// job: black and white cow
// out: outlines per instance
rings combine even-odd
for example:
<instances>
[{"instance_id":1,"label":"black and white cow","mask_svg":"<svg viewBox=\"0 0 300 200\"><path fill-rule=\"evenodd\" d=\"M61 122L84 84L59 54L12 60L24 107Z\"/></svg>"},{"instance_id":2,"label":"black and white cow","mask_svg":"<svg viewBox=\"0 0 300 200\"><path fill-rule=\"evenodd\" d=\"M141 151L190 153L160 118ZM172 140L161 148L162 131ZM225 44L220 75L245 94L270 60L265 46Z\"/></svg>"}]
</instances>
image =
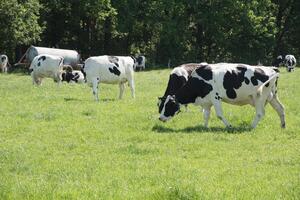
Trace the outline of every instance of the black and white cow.
<instances>
[{"instance_id":1,"label":"black and white cow","mask_svg":"<svg viewBox=\"0 0 300 200\"><path fill-rule=\"evenodd\" d=\"M157 103L159 110L160 113L166 99L168 95L174 95L179 89L185 85L191 75L194 70L202 65L207 65L207 63L189 63L187 64L183 64L179 66L174 68L171 72L169 78L167 87L163 96L162 97L158 97L158 103Z\"/></svg>"},{"instance_id":2,"label":"black and white cow","mask_svg":"<svg viewBox=\"0 0 300 200\"><path fill-rule=\"evenodd\" d=\"M41 85L42 81L42 79L47 77L49 78L53 78L53 80L59 84L60 84L62 78L61 77L62 72L63 68L63 58L64 57L45 54L41 54L37 56L36 56L31 63L29 70L31 71L31 75L33 83L37 85Z\"/></svg>"},{"instance_id":3,"label":"black and white cow","mask_svg":"<svg viewBox=\"0 0 300 200\"><path fill-rule=\"evenodd\" d=\"M136 71L145 70L145 64L146 60L145 56L138 56L134 59L136 59L136 63L137 63L134 69Z\"/></svg>"},{"instance_id":4,"label":"black and white cow","mask_svg":"<svg viewBox=\"0 0 300 200\"><path fill-rule=\"evenodd\" d=\"M285 115L283 106L278 99L276 86L279 73L278 69L273 67L253 66L242 64L235 64L224 63L220 64L212 64L199 67L194 71L186 84L173 95L168 95L164 104L161 110L159 119L162 121L166 121L172 118L175 114L179 113L181 105L192 103L196 105L201 105L203 108L205 122L203 126L207 127L210 114L211 107L214 107L218 118L222 120L226 127L231 127L230 123L224 118L222 110L221 103L223 101L227 103L238 105L244 105L249 104L255 107L256 111L256 115L251 126L255 128L265 113L264 107L267 102L269 102L279 115L281 122L281 127L285 128Z\"/></svg>"},{"instance_id":5,"label":"black and white cow","mask_svg":"<svg viewBox=\"0 0 300 200\"><path fill-rule=\"evenodd\" d=\"M296 58L292 55L287 55L285 56L279 55L273 62L272 64L273 66L278 67L283 64L286 66L288 72L290 72L294 71L294 69L296 65Z\"/></svg>"},{"instance_id":6,"label":"black and white cow","mask_svg":"<svg viewBox=\"0 0 300 200\"><path fill-rule=\"evenodd\" d=\"M5 55L0 55L0 68L3 73L7 73L8 69L8 57Z\"/></svg>"},{"instance_id":7,"label":"black and white cow","mask_svg":"<svg viewBox=\"0 0 300 200\"><path fill-rule=\"evenodd\" d=\"M92 86L94 95L96 100L99 101L98 92L98 83L119 84L120 91L119 94L119 99L121 99L123 95L125 87L125 82L126 84L127 80L131 90L131 94L134 99L135 97L134 72L134 68L136 64L134 58L125 56L109 56L105 55L103 56L91 57L86 60L82 69L82 70L85 75L87 83Z\"/></svg>"},{"instance_id":8,"label":"black and white cow","mask_svg":"<svg viewBox=\"0 0 300 200\"><path fill-rule=\"evenodd\" d=\"M70 71L63 71L62 74L62 82L65 81L68 83L78 83L80 84L85 82L85 78L83 73L81 72L83 71L77 70L74 70Z\"/></svg>"}]
</instances>

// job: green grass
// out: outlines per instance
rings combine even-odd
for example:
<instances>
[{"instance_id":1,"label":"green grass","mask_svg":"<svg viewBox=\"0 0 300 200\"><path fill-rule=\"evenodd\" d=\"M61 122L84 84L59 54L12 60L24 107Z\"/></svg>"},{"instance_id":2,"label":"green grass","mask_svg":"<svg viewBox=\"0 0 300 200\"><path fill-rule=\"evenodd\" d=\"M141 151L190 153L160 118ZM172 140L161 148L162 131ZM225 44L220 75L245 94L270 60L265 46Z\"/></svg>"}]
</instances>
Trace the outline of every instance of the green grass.
<instances>
[{"instance_id":1,"label":"green grass","mask_svg":"<svg viewBox=\"0 0 300 200\"><path fill-rule=\"evenodd\" d=\"M235 128L227 131L213 111L209 123L209 129L202 128L203 120L200 108L190 105L187 111L182 112L167 123L163 123L158 120L157 97L162 95L167 84L169 69L136 73L136 100L131 99L129 87L126 87L124 100L118 100L118 85L100 85L100 102L94 102L91 89L86 85L70 85L64 84L59 87L48 78L41 87L33 87L30 76L18 74L0 74L0 199L171 199L300 199L300 69L293 73L282 72L279 84L279 96L286 109L287 129L281 130L279 117L269 104L266 108L266 115L254 131L248 128L254 116L254 108L249 106L239 107L223 103L224 115Z\"/></svg>"}]
</instances>

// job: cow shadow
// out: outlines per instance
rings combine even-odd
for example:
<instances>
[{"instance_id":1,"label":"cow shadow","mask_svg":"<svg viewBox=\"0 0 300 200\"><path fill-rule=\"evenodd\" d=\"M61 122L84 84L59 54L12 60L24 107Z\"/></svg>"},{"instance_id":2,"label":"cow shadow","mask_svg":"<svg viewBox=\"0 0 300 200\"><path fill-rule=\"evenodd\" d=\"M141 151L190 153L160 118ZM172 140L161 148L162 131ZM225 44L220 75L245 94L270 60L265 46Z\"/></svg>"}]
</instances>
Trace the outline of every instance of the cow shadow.
<instances>
[{"instance_id":1,"label":"cow shadow","mask_svg":"<svg viewBox=\"0 0 300 200\"><path fill-rule=\"evenodd\" d=\"M242 124L236 127L229 128L221 127L205 127L202 125L200 125L188 127L177 129L166 127L157 124L153 126L152 131L159 133L184 133L188 134L199 133L205 133L209 132L216 133L222 133L237 134L241 134L245 132L249 132L253 130L249 125Z\"/></svg>"},{"instance_id":2,"label":"cow shadow","mask_svg":"<svg viewBox=\"0 0 300 200\"><path fill-rule=\"evenodd\" d=\"M83 101L80 99L75 98L69 97L71 98L64 98L64 101L68 102L72 102L73 100L73 102L78 101Z\"/></svg>"}]
</instances>

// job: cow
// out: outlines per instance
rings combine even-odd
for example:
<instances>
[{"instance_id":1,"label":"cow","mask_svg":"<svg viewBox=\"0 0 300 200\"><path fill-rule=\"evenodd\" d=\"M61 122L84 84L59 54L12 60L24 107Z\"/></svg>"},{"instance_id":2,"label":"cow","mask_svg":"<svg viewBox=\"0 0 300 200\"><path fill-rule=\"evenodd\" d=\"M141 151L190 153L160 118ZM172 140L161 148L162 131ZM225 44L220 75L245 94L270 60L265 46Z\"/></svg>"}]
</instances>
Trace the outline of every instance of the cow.
<instances>
[{"instance_id":1,"label":"cow","mask_svg":"<svg viewBox=\"0 0 300 200\"><path fill-rule=\"evenodd\" d=\"M94 96L96 101L99 101L98 92L98 84L100 83L115 84L119 84L119 99L122 99L125 87L125 83L128 82L131 90L131 94L134 99L135 97L134 72L134 69L136 65L135 58L128 56L116 56L102 55L104 56L90 57L84 62L82 69L86 79L86 82L92 87Z\"/></svg>"},{"instance_id":2,"label":"cow","mask_svg":"<svg viewBox=\"0 0 300 200\"><path fill-rule=\"evenodd\" d=\"M146 60L145 56L138 56L134 59L136 59L136 63L137 63L134 69L136 71L146 70L145 69L145 64Z\"/></svg>"},{"instance_id":3,"label":"cow","mask_svg":"<svg viewBox=\"0 0 300 200\"><path fill-rule=\"evenodd\" d=\"M164 94L162 97L158 97L158 101L157 105L159 109L159 113L160 111L161 113L162 107L168 95L174 95L179 89L185 85L191 75L191 74L194 70L202 65L206 65L208 63L186 63L188 64L183 64L174 68L171 72L169 78L168 84Z\"/></svg>"},{"instance_id":4,"label":"cow","mask_svg":"<svg viewBox=\"0 0 300 200\"><path fill-rule=\"evenodd\" d=\"M273 66L278 67L283 64L286 66L288 72L290 72L294 71L294 69L296 65L296 58L292 55L287 55L285 56L279 55L273 62L272 64Z\"/></svg>"},{"instance_id":5,"label":"cow","mask_svg":"<svg viewBox=\"0 0 300 200\"><path fill-rule=\"evenodd\" d=\"M63 71L62 74L62 82L65 81L68 83L78 83L80 84L85 82L85 78L84 75L81 70L73 70L69 71Z\"/></svg>"},{"instance_id":6,"label":"cow","mask_svg":"<svg viewBox=\"0 0 300 200\"><path fill-rule=\"evenodd\" d=\"M2 72L3 73L7 73L8 69L8 63L9 65L8 61L8 57L5 55L0 55L0 68Z\"/></svg>"},{"instance_id":7,"label":"cow","mask_svg":"<svg viewBox=\"0 0 300 200\"><path fill-rule=\"evenodd\" d=\"M264 107L268 101L274 109L275 109L281 120L281 127L285 129L285 118L284 107L280 102L277 95L277 82L279 75L279 71L276 67L253 66L244 64L226 63L220 64L211 64L202 66L193 71L187 83L174 94L176 95L168 95L161 110L159 119L164 122L170 119L180 111L180 106L192 103L203 106L204 122L204 126L208 128L208 121L210 114L211 107L213 106L216 112L217 117L222 120L226 127L231 127L230 123L224 118L221 105L222 101L230 104L239 105L245 105L249 104L256 108L256 114L252 124L252 128L255 128L260 120L264 116L265 112Z\"/></svg>"},{"instance_id":8,"label":"cow","mask_svg":"<svg viewBox=\"0 0 300 200\"><path fill-rule=\"evenodd\" d=\"M37 85L41 85L42 81L42 79L47 77L49 78L53 78L53 80L59 84L60 84L62 77L61 77L63 66L63 58L64 57L45 54L41 54L37 56L36 56L31 63L29 70L31 71L31 75L33 83Z\"/></svg>"}]
</instances>

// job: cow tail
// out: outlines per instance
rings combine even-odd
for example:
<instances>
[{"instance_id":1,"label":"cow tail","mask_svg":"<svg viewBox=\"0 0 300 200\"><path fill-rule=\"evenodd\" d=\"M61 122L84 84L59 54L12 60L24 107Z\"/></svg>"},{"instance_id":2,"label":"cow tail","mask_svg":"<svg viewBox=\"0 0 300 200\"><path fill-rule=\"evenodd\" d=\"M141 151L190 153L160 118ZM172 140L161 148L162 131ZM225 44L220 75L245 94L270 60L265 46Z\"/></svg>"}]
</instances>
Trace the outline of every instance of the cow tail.
<instances>
[{"instance_id":1,"label":"cow tail","mask_svg":"<svg viewBox=\"0 0 300 200\"><path fill-rule=\"evenodd\" d=\"M257 95L260 96L262 95L262 93L264 86L265 86L270 82L276 78L277 78L279 77L279 73L276 73L273 75L265 82L260 86L259 87L257 90Z\"/></svg>"}]
</instances>

